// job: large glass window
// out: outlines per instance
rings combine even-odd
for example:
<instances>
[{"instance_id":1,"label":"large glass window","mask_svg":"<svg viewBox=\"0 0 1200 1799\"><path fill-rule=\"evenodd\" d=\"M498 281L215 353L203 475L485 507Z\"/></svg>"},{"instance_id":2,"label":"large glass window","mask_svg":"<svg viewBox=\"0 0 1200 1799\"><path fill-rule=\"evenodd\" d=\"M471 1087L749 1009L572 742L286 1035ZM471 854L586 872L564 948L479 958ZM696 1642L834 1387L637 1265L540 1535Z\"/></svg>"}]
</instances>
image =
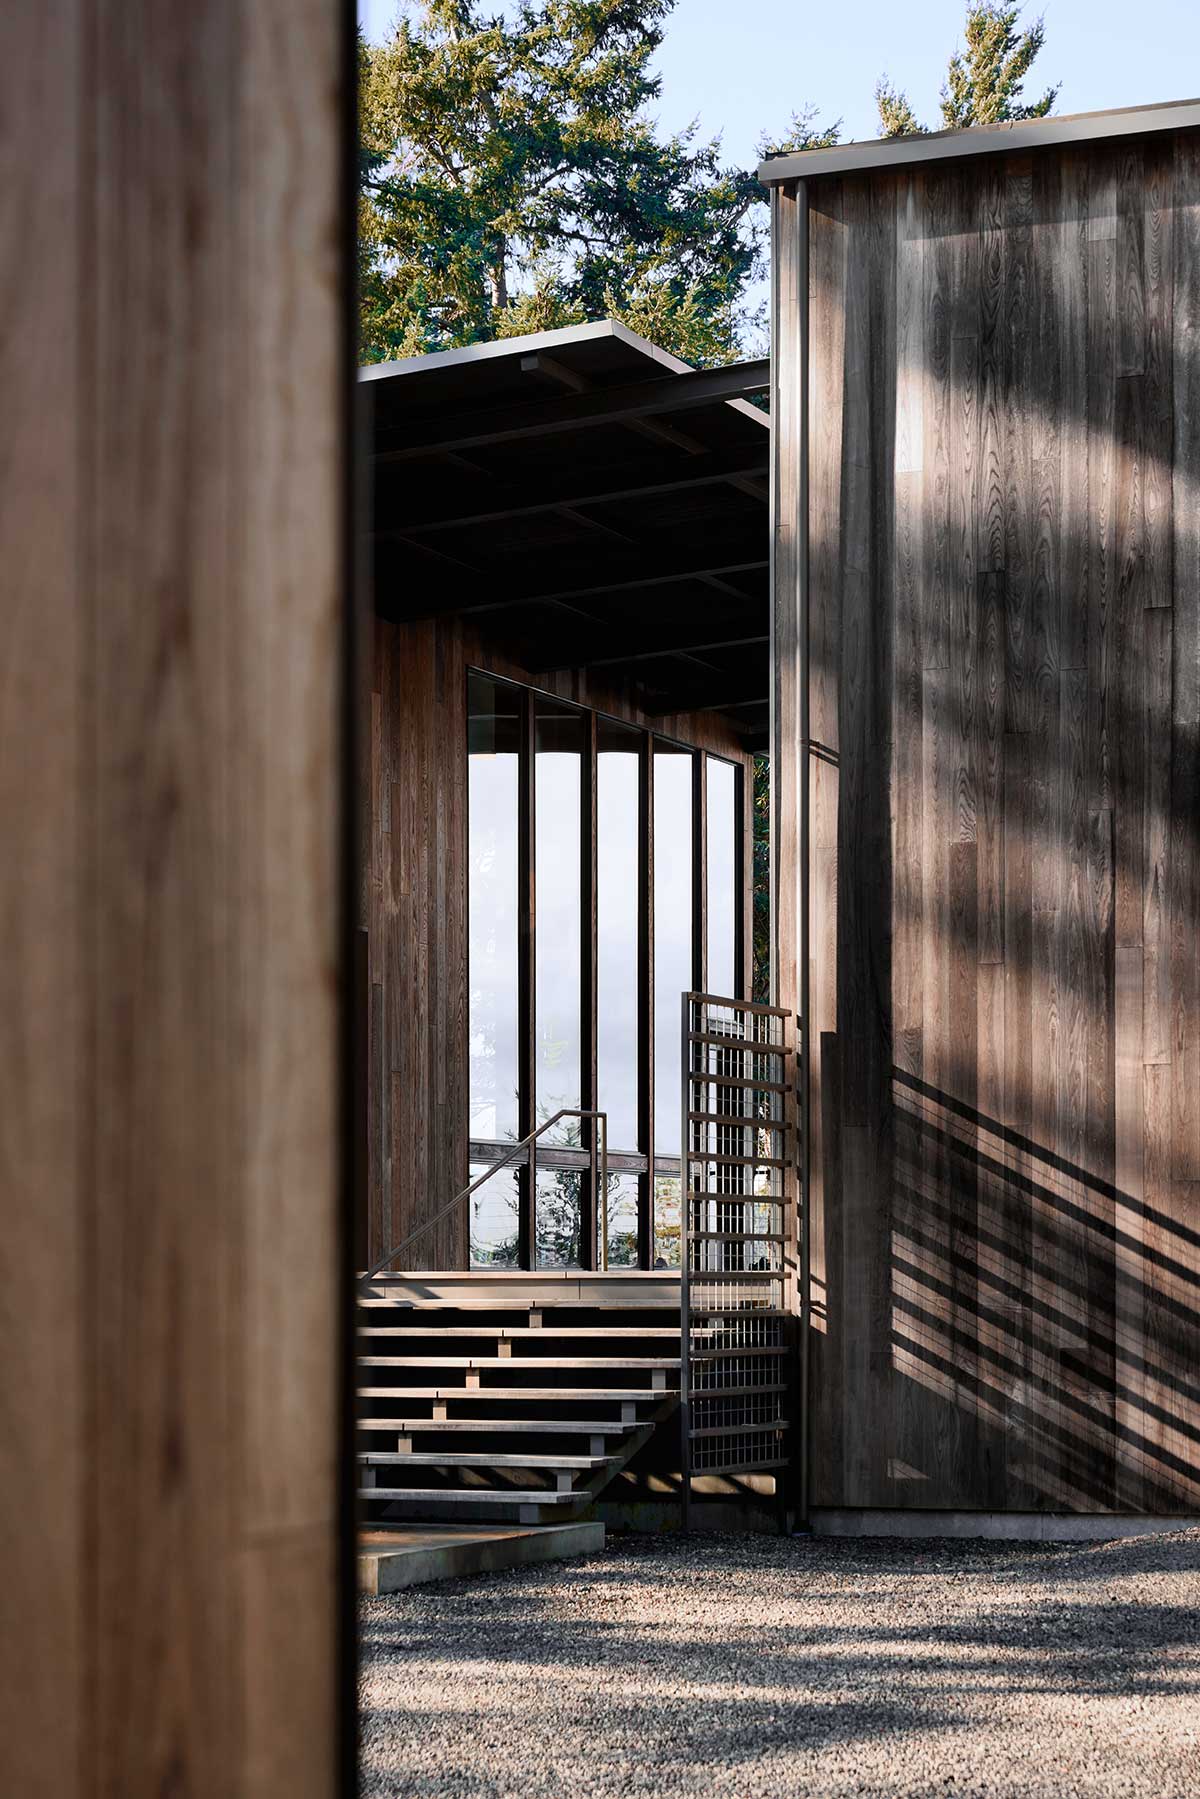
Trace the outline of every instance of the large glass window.
<instances>
[{"instance_id":1,"label":"large glass window","mask_svg":"<svg viewBox=\"0 0 1200 1799\"><path fill-rule=\"evenodd\" d=\"M474 1265L515 1266L527 1255L537 1267L589 1267L606 1254L609 1267L635 1267L646 1250L653 1265L678 1266L680 1250L681 994L696 986L703 947L708 990L739 996L740 870L737 838L741 768L669 740L502 680L474 673L469 679L468 899L471 1172L485 1171L502 1147L561 1109L598 1108L606 1112L612 1165L603 1192L591 1165L592 1123L566 1119L539 1145L534 1171L526 1154L482 1186L471 1207L471 1254ZM697 778L705 770L703 833L696 831ZM695 924L702 896L707 929L701 946Z\"/></svg>"},{"instance_id":2,"label":"large glass window","mask_svg":"<svg viewBox=\"0 0 1200 1799\"><path fill-rule=\"evenodd\" d=\"M597 733L597 948L598 1106L607 1113L610 1147L617 1151L635 1151L641 1147L638 1136L639 1008L638 980L640 897L642 885L639 820L641 753L645 735L631 727L600 718Z\"/></svg>"},{"instance_id":3,"label":"large glass window","mask_svg":"<svg viewBox=\"0 0 1200 1799\"><path fill-rule=\"evenodd\" d=\"M583 755L586 739L587 716L538 697L535 701L535 861L534 910L536 959L536 1121L542 1123L560 1109L581 1107L582 858L581 837ZM545 1143L579 1143L580 1120L564 1119L541 1140Z\"/></svg>"},{"instance_id":4,"label":"large glass window","mask_svg":"<svg viewBox=\"0 0 1200 1799\"><path fill-rule=\"evenodd\" d=\"M473 674L468 686L468 872L470 1137L513 1140L519 1132L519 959L518 955L520 707L520 690Z\"/></svg>"},{"instance_id":5,"label":"large glass window","mask_svg":"<svg viewBox=\"0 0 1200 1799\"><path fill-rule=\"evenodd\" d=\"M655 1152L676 1156L680 1153L681 1117L681 994L693 989L693 757L691 752L657 738L654 744L653 828L654 832L654 988Z\"/></svg>"},{"instance_id":6,"label":"large glass window","mask_svg":"<svg viewBox=\"0 0 1200 1799\"><path fill-rule=\"evenodd\" d=\"M721 997L740 997L736 964L737 956L737 890L738 878L736 785L738 772L733 764L710 755L706 760L706 991Z\"/></svg>"}]
</instances>

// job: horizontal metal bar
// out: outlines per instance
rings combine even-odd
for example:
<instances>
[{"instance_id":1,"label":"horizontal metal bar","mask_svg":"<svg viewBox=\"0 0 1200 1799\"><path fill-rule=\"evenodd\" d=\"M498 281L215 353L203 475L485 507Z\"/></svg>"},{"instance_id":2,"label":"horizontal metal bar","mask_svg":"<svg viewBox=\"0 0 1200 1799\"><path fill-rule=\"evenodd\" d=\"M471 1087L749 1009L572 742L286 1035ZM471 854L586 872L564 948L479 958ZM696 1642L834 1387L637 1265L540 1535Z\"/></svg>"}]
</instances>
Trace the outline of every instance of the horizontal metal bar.
<instances>
[{"instance_id":1,"label":"horizontal metal bar","mask_svg":"<svg viewBox=\"0 0 1200 1799\"><path fill-rule=\"evenodd\" d=\"M793 1166L789 1159L763 1155L736 1155L689 1147L685 1153L688 1163L709 1163L721 1166L743 1166L756 1169L762 1168L783 1169ZM734 1194L728 1197L749 1198L753 1195Z\"/></svg>"},{"instance_id":2,"label":"horizontal metal bar","mask_svg":"<svg viewBox=\"0 0 1200 1799\"><path fill-rule=\"evenodd\" d=\"M737 1425L693 1428L688 1432L691 1438L711 1438L741 1436L753 1431L765 1431L786 1430L790 1428L790 1421L783 1416Z\"/></svg>"},{"instance_id":3,"label":"horizontal metal bar","mask_svg":"<svg viewBox=\"0 0 1200 1799\"><path fill-rule=\"evenodd\" d=\"M689 1234L692 1240L753 1243L762 1242L783 1242L788 1240L784 1233L751 1233L747 1232L729 1233L694 1230ZM738 1272L719 1269L711 1272L719 1275Z\"/></svg>"},{"instance_id":4,"label":"horizontal metal bar","mask_svg":"<svg viewBox=\"0 0 1200 1799\"><path fill-rule=\"evenodd\" d=\"M786 1384L781 1383L774 1383L765 1385L694 1389L693 1398L697 1400L719 1399L757 1395L775 1395L787 1392ZM773 1428L773 1424L761 1428ZM751 1425L745 1428L756 1428Z\"/></svg>"},{"instance_id":5,"label":"horizontal metal bar","mask_svg":"<svg viewBox=\"0 0 1200 1799\"><path fill-rule=\"evenodd\" d=\"M795 1315L785 1308L759 1307L747 1307L743 1306L722 1308L707 1306L696 1309L699 1315L705 1318L723 1318L779 1320L789 1320ZM693 1270L693 1276L698 1275L701 1271Z\"/></svg>"},{"instance_id":6,"label":"horizontal metal bar","mask_svg":"<svg viewBox=\"0 0 1200 1799\"><path fill-rule=\"evenodd\" d=\"M691 1111L689 1115L689 1122L693 1124L711 1123L719 1126L743 1130L770 1129L784 1134L792 1128L789 1120L751 1115L741 1115Z\"/></svg>"},{"instance_id":7,"label":"horizontal metal bar","mask_svg":"<svg viewBox=\"0 0 1200 1799\"><path fill-rule=\"evenodd\" d=\"M693 1268L690 1272L693 1280L700 1285L713 1285L721 1281L739 1284L771 1280L778 1281L785 1277L782 1270L708 1270ZM693 1310L699 1313L706 1313L709 1309L701 1303L693 1302ZM753 1315L752 1308L749 1315Z\"/></svg>"},{"instance_id":8,"label":"horizontal metal bar","mask_svg":"<svg viewBox=\"0 0 1200 1799\"><path fill-rule=\"evenodd\" d=\"M539 1147L537 1154L537 1166L557 1168L570 1171L590 1168L592 1157L587 1150L552 1145ZM491 1163L502 1154L506 1146L502 1143L489 1140L473 1139L468 1144L468 1163ZM647 1170L647 1158L643 1155L610 1153L608 1157L609 1173L641 1173ZM515 1170L528 1164L528 1152L524 1150L508 1165Z\"/></svg>"},{"instance_id":9,"label":"horizontal metal bar","mask_svg":"<svg viewBox=\"0 0 1200 1799\"><path fill-rule=\"evenodd\" d=\"M719 1466L708 1464L693 1467L693 1477L702 1477L706 1475L723 1476L772 1471L788 1466L788 1462L782 1459L757 1462L740 1462L729 1464L723 1463Z\"/></svg>"}]
</instances>

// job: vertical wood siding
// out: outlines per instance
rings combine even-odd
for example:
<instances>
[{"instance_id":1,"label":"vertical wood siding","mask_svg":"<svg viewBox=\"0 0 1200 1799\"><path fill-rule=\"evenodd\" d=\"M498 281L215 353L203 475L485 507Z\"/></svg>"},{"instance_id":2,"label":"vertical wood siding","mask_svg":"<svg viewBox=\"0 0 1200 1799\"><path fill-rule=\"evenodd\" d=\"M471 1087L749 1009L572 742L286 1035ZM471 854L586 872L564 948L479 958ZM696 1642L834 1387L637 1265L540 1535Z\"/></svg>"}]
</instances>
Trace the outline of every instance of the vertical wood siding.
<instances>
[{"instance_id":1,"label":"vertical wood siding","mask_svg":"<svg viewBox=\"0 0 1200 1799\"><path fill-rule=\"evenodd\" d=\"M816 1408L815 1504L1180 1512L1200 1508L1200 146L1188 135L826 181L810 191L810 889Z\"/></svg>"}]
</instances>

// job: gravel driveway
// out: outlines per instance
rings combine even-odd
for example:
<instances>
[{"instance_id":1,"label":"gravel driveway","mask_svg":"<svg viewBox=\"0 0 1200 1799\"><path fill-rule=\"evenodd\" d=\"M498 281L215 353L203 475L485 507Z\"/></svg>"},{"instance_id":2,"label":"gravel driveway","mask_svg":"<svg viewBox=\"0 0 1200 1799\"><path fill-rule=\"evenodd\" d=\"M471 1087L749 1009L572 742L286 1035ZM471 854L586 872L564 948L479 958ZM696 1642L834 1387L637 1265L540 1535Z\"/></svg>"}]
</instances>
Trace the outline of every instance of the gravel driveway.
<instances>
[{"instance_id":1,"label":"gravel driveway","mask_svg":"<svg viewBox=\"0 0 1200 1799\"><path fill-rule=\"evenodd\" d=\"M1200 1530L1121 1543L1023 1546L943 1541L613 1538L602 1557L444 1583L362 1603L364 1795L487 1795L489 1799L586 1799L590 1796L705 1796L978 1795L982 1799L1072 1799L1076 1795L1144 1795L1146 1799L1200 1799Z\"/></svg>"}]
</instances>

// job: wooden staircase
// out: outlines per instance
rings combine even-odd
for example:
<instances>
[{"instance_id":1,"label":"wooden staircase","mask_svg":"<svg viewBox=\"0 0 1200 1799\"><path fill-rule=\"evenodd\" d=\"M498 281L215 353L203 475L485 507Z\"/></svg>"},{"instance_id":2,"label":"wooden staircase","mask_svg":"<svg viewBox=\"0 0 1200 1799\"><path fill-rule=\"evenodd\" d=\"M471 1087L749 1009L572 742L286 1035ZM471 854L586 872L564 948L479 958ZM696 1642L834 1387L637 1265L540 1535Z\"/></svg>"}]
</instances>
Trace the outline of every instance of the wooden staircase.
<instances>
[{"instance_id":1,"label":"wooden staircase","mask_svg":"<svg viewBox=\"0 0 1200 1799\"><path fill-rule=\"evenodd\" d=\"M578 1518L678 1407L680 1344L678 1279L662 1275L481 1274L381 1276L368 1283L358 1303L358 1460L364 1520L374 1527L424 1520L551 1522Z\"/></svg>"}]
</instances>

